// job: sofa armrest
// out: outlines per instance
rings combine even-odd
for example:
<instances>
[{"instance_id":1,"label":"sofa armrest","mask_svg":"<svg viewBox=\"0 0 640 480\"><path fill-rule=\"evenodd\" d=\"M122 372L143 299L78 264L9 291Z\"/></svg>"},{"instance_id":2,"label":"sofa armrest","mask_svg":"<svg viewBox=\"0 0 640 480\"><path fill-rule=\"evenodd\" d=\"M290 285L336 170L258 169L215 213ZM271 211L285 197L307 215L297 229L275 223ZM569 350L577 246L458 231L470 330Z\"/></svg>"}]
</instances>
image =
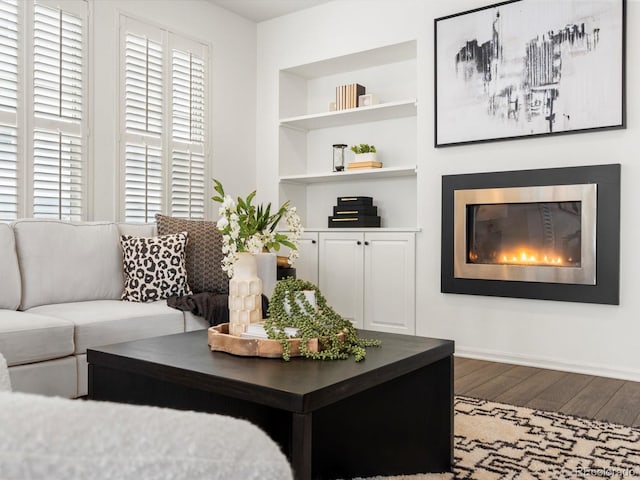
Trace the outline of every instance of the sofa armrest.
<instances>
[{"instance_id":1,"label":"sofa armrest","mask_svg":"<svg viewBox=\"0 0 640 480\"><path fill-rule=\"evenodd\" d=\"M156 479L262 479L283 480L292 478L290 466L276 444L260 429L246 421L219 415L142 406L93 401L81 401L12 392L0 392L0 471L9 478L52 479L56 478L129 479L151 478Z\"/></svg>"}]
</instances>

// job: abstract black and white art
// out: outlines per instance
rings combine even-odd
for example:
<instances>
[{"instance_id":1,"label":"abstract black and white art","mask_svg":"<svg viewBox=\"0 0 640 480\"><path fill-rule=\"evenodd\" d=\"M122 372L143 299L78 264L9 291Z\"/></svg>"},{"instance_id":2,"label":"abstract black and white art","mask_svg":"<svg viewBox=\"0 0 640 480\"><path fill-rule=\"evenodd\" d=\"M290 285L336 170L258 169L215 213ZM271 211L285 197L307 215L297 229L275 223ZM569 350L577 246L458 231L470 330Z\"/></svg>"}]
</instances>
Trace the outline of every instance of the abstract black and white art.
<instances>
[{"instance_id":1,"label":"abstract black and white art","mask_svg":"<svg viewBox=\"0 0 640 480\"><path fill-rule=\"evenodd\" d=\"M570 133L600 129L625 128L624 88L625 0L514 0L435 19L435 147L467 143L561 133Z\"/></svg>"}]
</instances>

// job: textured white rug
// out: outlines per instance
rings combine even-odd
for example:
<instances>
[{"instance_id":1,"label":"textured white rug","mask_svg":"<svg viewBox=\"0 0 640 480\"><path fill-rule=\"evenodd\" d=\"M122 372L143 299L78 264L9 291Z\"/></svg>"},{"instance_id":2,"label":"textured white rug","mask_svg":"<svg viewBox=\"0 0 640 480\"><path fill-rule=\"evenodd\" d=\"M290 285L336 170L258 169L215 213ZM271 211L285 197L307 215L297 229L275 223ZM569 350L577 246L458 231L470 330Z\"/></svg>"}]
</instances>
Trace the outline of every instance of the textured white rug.
<instances>
[{"instance_id":1,"label":"textured white rug","mask_svg":"<svg viewBox=\"0 0 640 480\"><path fill-rule=\"evenodd\" d=\"M527 479L556 480L617 479L640 478L640 429L574 417L562 414L535 410L465 397L456 397L454 424L455 439L454 450L455 463L453 474L434 475L430 474L406 476L383 477L387 480L523 480Z\"/></svg>"}]
</instances>

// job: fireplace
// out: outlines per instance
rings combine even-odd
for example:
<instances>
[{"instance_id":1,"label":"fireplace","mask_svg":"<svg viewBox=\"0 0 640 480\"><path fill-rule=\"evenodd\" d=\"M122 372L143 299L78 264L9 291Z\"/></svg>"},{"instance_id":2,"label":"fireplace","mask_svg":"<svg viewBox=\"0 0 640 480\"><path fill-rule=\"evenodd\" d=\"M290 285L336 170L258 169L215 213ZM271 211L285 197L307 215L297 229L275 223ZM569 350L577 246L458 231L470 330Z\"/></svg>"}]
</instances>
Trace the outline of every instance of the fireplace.
<instances>
[{"instance_id":1,"label":"fireplace","mask_svg":"<svg viewBox=\"0 0 640 480\"><path fill-rule=\"evenodd\" d=\"M619 229L620 165L595 166L443 176L442 238L442 292L613 304L619 304Z\"/></svg>"}]
</instances>

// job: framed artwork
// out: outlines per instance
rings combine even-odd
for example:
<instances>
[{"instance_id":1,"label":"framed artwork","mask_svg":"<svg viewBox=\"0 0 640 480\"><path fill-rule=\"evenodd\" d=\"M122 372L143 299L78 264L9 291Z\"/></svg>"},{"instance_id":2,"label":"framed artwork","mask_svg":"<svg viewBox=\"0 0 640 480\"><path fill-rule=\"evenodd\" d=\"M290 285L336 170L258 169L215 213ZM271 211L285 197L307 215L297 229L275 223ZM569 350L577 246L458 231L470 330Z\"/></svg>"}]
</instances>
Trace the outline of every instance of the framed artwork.
<instances>
[{"instance_id":1,"label":"framed artwork","mask_svg":"<svg viewBox=\"0 0 640 480\"><path fill-rule=\"evenodd\" d=\"M546 135L584 132L605 129L625 128L625 0L513 0L435 19L435 147Z\"/></svg>"}]
</instances>

